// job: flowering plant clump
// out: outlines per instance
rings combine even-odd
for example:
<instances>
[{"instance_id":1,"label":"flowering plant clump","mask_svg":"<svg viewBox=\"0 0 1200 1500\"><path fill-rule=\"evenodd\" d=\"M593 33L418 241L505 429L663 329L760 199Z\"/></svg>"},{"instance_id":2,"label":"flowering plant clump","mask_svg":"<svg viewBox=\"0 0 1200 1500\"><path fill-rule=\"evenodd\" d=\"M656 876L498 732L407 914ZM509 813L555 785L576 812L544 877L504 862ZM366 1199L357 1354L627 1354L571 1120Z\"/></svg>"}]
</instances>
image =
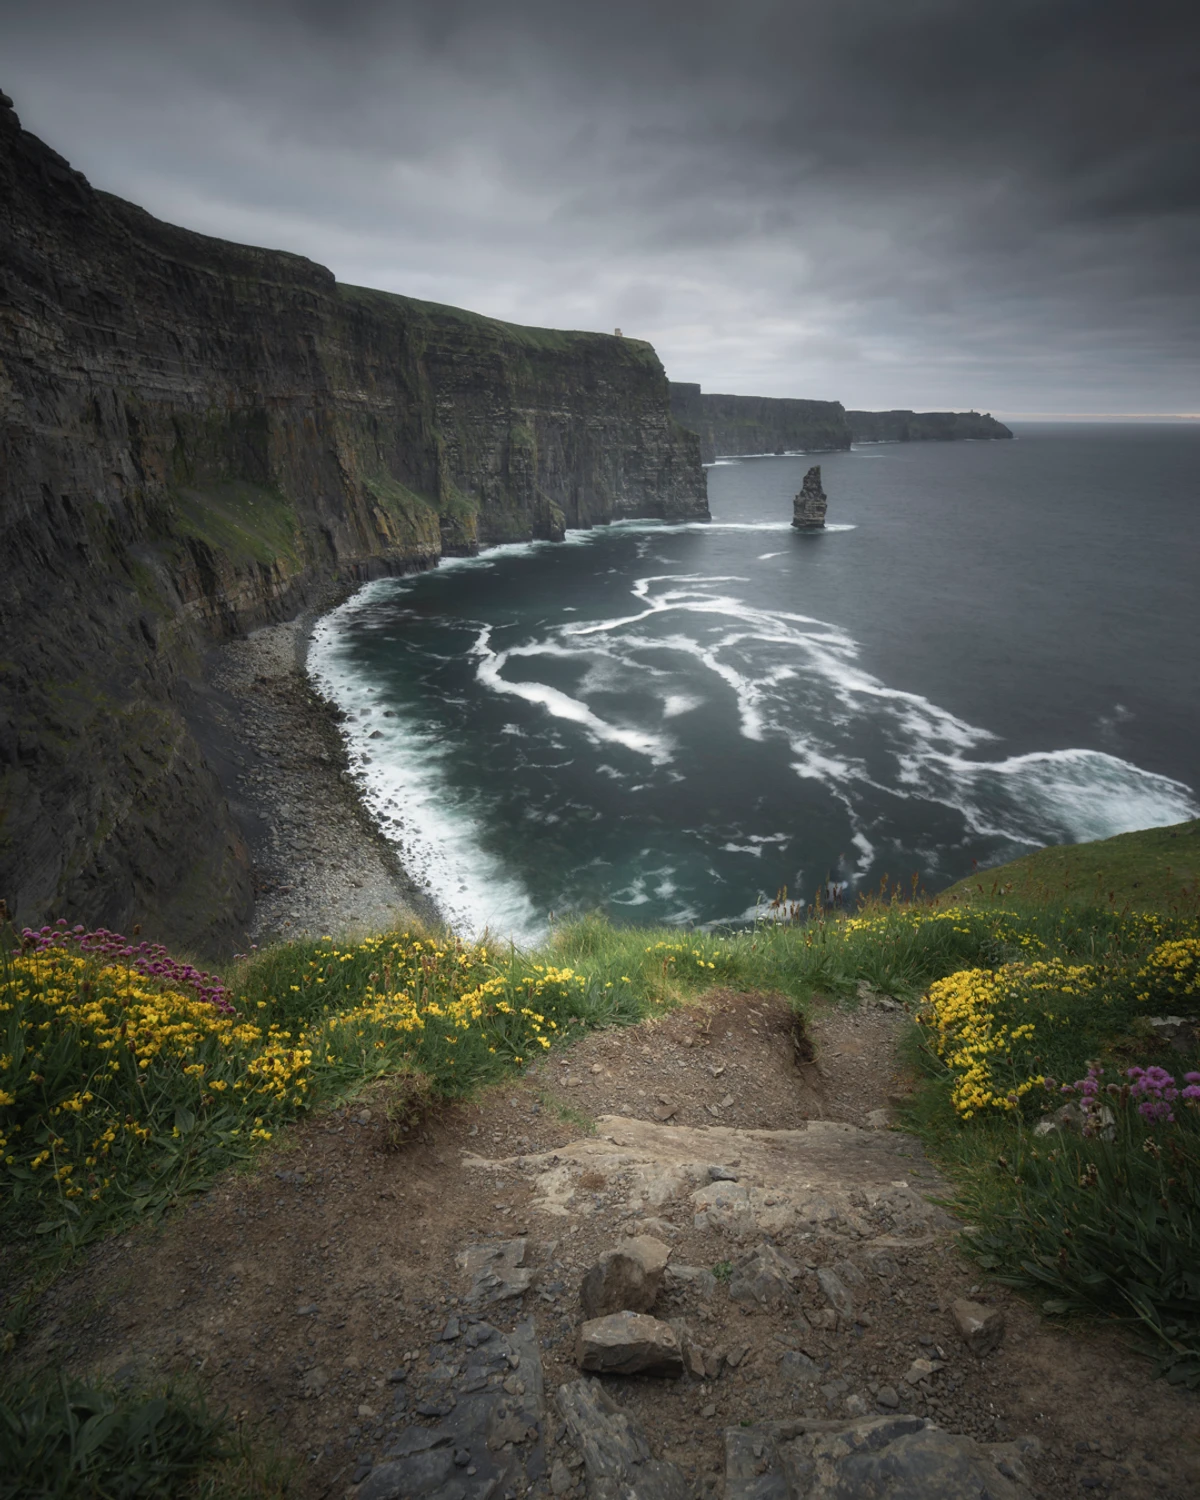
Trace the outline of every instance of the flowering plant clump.
<instances>
[{"instance_id":1,"label":"flowering plant clump","mask_svg":"<svg viewBox=\"0 0 1200 1500\"><path fill-rule=\"evenodd\" d=\"M1136 985L1138 1000L1144 1003L1162 1004L1191 1015L1200 1010L1200 938L1184 938L1163 942L1152 951L1137 975Z\"/></svg>"},{"instance_id":2,"label":"flowering plant clump","mask_svg":"<svg viewBox=\"0 0 1200 1500\"><path fill-rule=\"evenodd\" d=\"M234 1012L229 993L220 980L188 963L181 963L171 957L164 945L144 941L133 945L123 936L103 928L88 931L80 924L70 929L63 918L54 926L45 926L37 930L26 928L21 933L22 947L41 953L54 946L72 946L82 953L122 961L146 977L164 980L176 986L193 990L198 996L230 1016Z\"/></svg>"},{"instance_id":3,"label":"flowering plant clump","mask_svg":"<svg viewBox=\"0 0 1200 1500\"><path fill-rule=\"evenodd\" d=\"M1051 1043L1051 1033L1068 1025L1079 1000L1091 995L1098 975L1091 965L1072 965L1058 958L1003 965L995 970L977 968L958 972L932 984L917 1019L925 1029L929 1048L953 1075L952 1100L957 1113L965 1120L985 1109L1015 1110L1022 1099L1045 1082L1045 1074L1037 1064Z\"/></svg>"},{"instance_id":4,"label":"flowering plant clump","mask_svg":"<svg viewBox=\"0 0 1200 1500\"><path fill-rule=\"evenodd\" d=\"M228 1156L269 1135L268 1122L302 1104L309 1088L311 1055L288 1031L247 1021L196 988L174 988L164 976L172 970L145 972L123 954L114 959L104 933L87 943L74 940L32 944L0 956L0 1210L21 1217L25 1208L53 1209L40 1231L77 1228L85 1216L95 1218L116 1199L136 1201L141 1212L163 1205L192 1180L201 1161L216 1153Z\"/></svg>"},{"instance_id":5,"label":"flowering plant clump","mask_svg":"<svg viewBox=\"0 0 1200 1500\"><path fill-rule=\"evenodd\" d=\"M1184 1075L1182 1091L1176 1086L1174 1077L1160 1066L1153 1066L1146 1069L1135 1067L1128 1069L1126 1076L1130 1079L1129 1096L1139 1101L1138 1112L1145 1119L1153 1123L1175 1123L1175 1116L1171 1106L1180 1098L1189 1106L1200 1107L1200 1072L1190 1072Z\"/></svg>"}]
</instances>

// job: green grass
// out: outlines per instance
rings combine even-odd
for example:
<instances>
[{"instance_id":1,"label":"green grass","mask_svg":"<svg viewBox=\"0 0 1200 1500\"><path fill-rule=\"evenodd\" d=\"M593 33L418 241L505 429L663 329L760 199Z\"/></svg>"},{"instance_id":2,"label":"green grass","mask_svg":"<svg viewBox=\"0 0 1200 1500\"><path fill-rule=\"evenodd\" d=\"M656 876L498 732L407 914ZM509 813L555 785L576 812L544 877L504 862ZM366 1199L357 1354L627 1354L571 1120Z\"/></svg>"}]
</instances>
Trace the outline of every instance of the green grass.
<instances>
[{"instance_id":1,"label":"green grass","mask_svg":"<svg viewBox=\"0 0 1200 1500\"><path fill-rule=\"evenodd\" d=\"M624 338L614 341L612 336L588 331L550 329L509 323L467 310L373 289L338 283L338 297L350 304L405 312L413 319L433 327L448 324L474 335L479 344L494 345L501 342L526 353L578 353L589 345L597 345L602 341L623 358L659 371L661 367L652 345L643 340Z\"/></svg>"},{"instance_id":2,"label":"green grass","mask_svg":"<svg viewBox=\"0 0 1200 1500\"><path fill-rule=\"evenodd\" d=\"M236 1455L226 1444L226 1422L208 1412L201 1399L184 1397L171 1387L155 1393L132 1393L100 1384L84 1384L61 1377L55 1381L11 1383L0 1395L0 1500L82 1500L86 1497L102 1497L106 1500L173 1500L177 1497L219 1494L221 1466ZM242 1494L264 1493L262 1489L244 1488Z\"/></svg>"},{"instance_id":3,"label":"green grass","mask_svg":"<svg viewBox=\"0 0 1200 1500\"><path fill-rule=\"evenodd\" d=\"M1200 913L1200 819L1176 825L1131 833L1087 844L1049 847L957 883L936 897L938 903L986 903L1018 901L1042 904L1093 907L1109 906Z\"/></svg>"}]
</instances>

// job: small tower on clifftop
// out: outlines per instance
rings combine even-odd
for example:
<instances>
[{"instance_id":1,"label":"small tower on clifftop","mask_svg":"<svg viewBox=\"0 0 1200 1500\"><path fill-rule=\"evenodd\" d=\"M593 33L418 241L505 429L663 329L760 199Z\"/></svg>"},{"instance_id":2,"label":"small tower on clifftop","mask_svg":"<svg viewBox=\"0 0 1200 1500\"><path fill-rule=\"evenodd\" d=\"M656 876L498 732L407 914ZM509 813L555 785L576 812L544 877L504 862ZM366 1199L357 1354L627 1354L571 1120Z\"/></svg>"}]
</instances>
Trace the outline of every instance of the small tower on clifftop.
<instances>
[{"instance_id":1,"label":"small tower on clifftop","mask_svg":"<svg viewBox=\"0 0 1200 1500\"><path fill-rule=\"evenodd\" d=\"M801 491L794 499L794 511L792 525L798 529L808 530L824 528L827 508L827 497L821 485L821 469L818 465L810 468L805 476Z\"/></svg>"}]
</instances>

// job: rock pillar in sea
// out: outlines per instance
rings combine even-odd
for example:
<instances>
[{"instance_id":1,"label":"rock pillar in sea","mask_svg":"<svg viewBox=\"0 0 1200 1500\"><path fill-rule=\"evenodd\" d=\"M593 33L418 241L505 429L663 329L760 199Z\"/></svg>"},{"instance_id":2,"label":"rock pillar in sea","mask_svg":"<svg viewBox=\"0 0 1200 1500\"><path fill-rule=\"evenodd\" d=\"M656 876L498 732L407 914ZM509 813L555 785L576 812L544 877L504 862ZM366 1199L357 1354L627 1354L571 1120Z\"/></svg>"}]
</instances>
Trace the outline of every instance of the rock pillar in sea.
<instances>
[{"instance_id":1,"label":"rock pillar in sea","mask_svg":"<svg viewBox=\"0 0 1200 1500\"><path fill-rule=\"evenodd\" d=\"M824 527L827 507L827 497L821 485L821 469L818 465L810 468L805 476L801 492L795 496L794 505L793 526L799 529L816 529Z\"/></svg>"}]
</instances>

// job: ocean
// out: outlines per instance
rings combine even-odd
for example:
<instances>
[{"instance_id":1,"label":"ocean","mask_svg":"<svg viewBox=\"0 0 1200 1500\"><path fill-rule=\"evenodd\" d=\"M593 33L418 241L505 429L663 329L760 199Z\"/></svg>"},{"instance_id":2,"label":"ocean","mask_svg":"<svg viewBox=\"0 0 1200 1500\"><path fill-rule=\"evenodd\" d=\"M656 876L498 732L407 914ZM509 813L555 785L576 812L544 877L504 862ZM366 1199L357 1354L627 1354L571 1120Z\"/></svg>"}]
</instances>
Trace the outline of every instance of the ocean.
<instances>
[{"instance_id":1,"label":"ocean","mask_svg":"<svg viewBox=\"0 0 1200 1500\"><path fill-rule=\"evenodd\" d=\"M1200 426L1023 423L1010 441L858 445L847 453L725 459L708 469L712 524L629 523L569 534L567 542L506 546L414 576L371 583L317 625L308 665L320 689L344 710L351 764L368 806L456 929L535 941L553 917L600 908L619 922L705 925L748 922L783 890L805 902L836 884L848 902L886 882L932 890L1047 843L1082 841L1197 816L1200 781L1200 547ZM791 529L792 499L811 463L820 462L830 506L826 531L805 535Z\"/></svg>"}]
</instances>

